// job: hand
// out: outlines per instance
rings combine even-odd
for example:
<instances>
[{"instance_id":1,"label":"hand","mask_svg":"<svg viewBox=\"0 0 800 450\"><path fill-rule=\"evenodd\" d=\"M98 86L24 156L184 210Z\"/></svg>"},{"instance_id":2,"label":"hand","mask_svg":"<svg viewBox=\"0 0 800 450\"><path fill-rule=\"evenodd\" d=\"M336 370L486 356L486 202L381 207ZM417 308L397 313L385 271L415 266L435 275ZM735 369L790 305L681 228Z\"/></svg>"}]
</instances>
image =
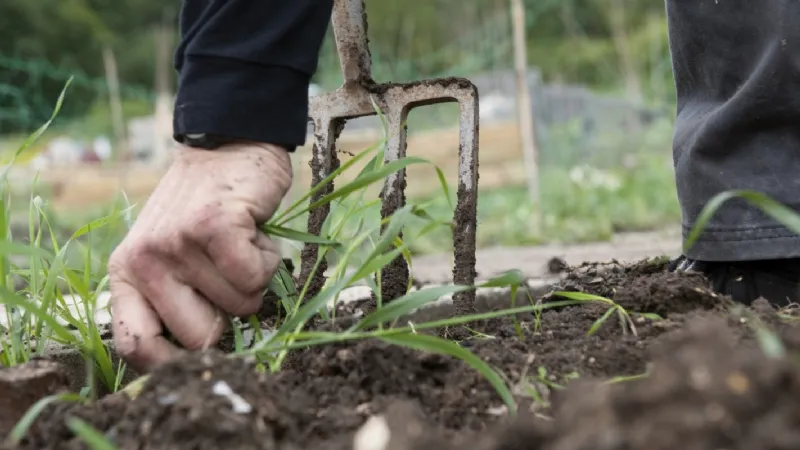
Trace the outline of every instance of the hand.
<instances>
[{"instance_id":1,"label":"hand","mask_svg":"<svg viewBox=\"0 0 800 450\"><path fill-rule=\"evenodd\" d=\"M196 350L218 342L228 323L227 315L240 316L254 314L261 307L263 291L280 264L278 246L256 227L267 221L275 212L292 183L292 167L288 152L274 145L246 142L227 145L212 151L187 147L178 148L174 161L150 197L129 233L112 254L108 265L110 284L114 342L119 355L135 369L146 370L173 357L180 349L164 337L164 326L187 350Z\"/></svg>"}]
</instances>

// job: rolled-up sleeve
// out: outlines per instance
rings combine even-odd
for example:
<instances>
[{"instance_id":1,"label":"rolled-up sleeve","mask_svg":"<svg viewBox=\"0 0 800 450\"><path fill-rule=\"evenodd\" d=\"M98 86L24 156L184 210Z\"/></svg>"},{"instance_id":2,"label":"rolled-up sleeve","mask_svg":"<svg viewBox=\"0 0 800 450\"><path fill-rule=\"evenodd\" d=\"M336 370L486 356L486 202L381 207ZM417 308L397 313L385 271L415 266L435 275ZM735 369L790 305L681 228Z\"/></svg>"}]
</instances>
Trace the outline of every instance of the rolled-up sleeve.
<instances>
[{"instance_id":1,"label":"rolled-up sleeve","mask_svg":"<svg viewBox=\"0 0 800 450\"><path fill-rule=\"evenodd\" d=\"M305 142L307 126L309 82L317 67L320 49L330 20L333 0L184 0L180 16L180 41L175 53L174 66L178 73L177 96L174 109L174 134L204 133L282 145L290 151Z\"/></svg>"}]
</instances>

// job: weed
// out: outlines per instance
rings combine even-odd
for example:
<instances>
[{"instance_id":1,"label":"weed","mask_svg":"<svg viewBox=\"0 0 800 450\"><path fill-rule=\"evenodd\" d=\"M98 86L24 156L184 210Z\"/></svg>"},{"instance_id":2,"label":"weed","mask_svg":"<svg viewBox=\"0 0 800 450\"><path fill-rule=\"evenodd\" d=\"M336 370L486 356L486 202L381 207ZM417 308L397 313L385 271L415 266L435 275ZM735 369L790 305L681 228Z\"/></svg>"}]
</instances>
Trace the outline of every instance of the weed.
<instances>
[{"instance_id":1,"label":"weed","mask_svg":"<svg viewBox=\"0 0 800 450\"><path fill-rule=\"evenodd\" d=\"M579 292L558 291L551 294L555 297L561 297L574 300L574 304L578 304L588 302L598 302L603 303L609 306L608 310L599 318L594 322L588 331L588 335L594 335L600 328L610 317L616 313L624 334L630 332L635 336L639 336L636 327L630 313L623 307L612 300L601 296ZM645 313L641 316L654 320L661 320L661 317L656 314L650 313Z\"/></svg>"},{"instance_id":2,"label":"weed","mask_svg":"<svg viewBox=\"0 0 800 450\"><path fill-rule=\"evenodd\" d=\"M375 201L363 199L365 190L393 173L415 164L430 164L437 173L444 197L449 199L450 192L441 171L424 158L410 157L385 163L381 142L357 154L299 199L280 211L263 226L263 231L275 239L317 245L321 248L313 271L327 258L331 271L321 292L309 295L309 282L297 288L286 268L282 266L268 288L281 300L281 318L272 333L261 333L257 317L230 320L234 329L235 351L231 356L255 355L266 370L279 371L288 352L294 349L358 339L376 339L395 345L444 354L460 359L479 372L492 384L512 414L517 410L512 394L498 372L465 348L453 342L419 331L465 324L477 320L553 307L558 304L536 305L496 312L403 326L398 323L401 317L443 296L483 287L511 287L514 292L523 281L519 272L510 272L476 286L445 286L413 291L410 284L405 295L386 305L382 305L379 275L382 268L400 255L412 263L406 236L422 236L442 227L452 231L449 222L435 220L424 205L408 204L389 217L371 223L363 218ZM112 238L101 239L99 256L95 246L83 244L81 238L97 238L97 231L107 226L119 227L120 221L129 225L132 207L125 202L109 214L82 227L61 244L45 211L46 203L40 198L31 196L29 215L29 241L27 245L13 241L10 232L0 238L0 290L9 325L1 340L3 364L16 364L29 360L32 355L45 353L50 342L78 350L87 362L86 399L97 397L97 378L111 392L122 388L129 397L135 397L147 380L146 376L125 387L121 382L126 367L114 365L95 318L99 296L109 284L104 263L114 243ZM342 290L364 282L379 299L378 309L341 333L306 331L306 323L317 314L327 317L329 307L336 302ZM327 204L345 208L348 218L355 218L358 226L351 227L352 222L329 216L318 236L292 228L289 224L315 208ZM369 161L353 179L307 205L309 199L356 163L365 160ZM110 444L84 423L73 419L68 426L94 448L108 448ZM242 324L248 322L256 335L252 347L245 348ZM8 229L9 194L4 190L3 202L4 232ZM48 122L19 148L18 156L47 128ZM415 232L408 233L408 224L421 220L427 224ZM19 291L11 285L12 274L22 278L24 287ZM27 268L12 262L11 256L26 256ZM52 118L58 114L68 84L59 98ZM42 246L43 237L48 237L52 248Z\"/></svg>"},{"instance_id":3,"label":"weed","mask_svg":"<svg viewBox=\"0 0 800 450\"><path fill-rule=\"evenodd\" d=\"M82 420L74 417L67 420L67 425L70 430L84 442L88 445L91 450L115 450L116 448L112 442L110 442L108 438L91 426Z\"/></svg>"}]
</instances>

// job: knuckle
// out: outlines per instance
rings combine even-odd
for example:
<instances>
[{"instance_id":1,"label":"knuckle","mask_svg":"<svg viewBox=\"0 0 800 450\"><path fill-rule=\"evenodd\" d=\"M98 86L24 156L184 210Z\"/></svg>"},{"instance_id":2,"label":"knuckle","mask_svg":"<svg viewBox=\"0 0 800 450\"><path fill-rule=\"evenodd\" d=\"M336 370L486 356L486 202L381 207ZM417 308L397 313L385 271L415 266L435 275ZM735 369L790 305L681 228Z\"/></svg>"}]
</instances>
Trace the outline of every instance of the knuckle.
<instances>
[{"instance_id":1,"label":"knuckle","mask_svg":"<svg viewBox=\"0 0 800 450\"><path fill-rule=\"evenodd\" d=\"M249 294L262 291L266 288L270 280L274 274L274 271L266 270L258 264L251 261L243 261L237 266L242 268L236 272L238 274L235 279L229 280L236 284L239 291Z\"/></svg>"},{"instance_id":2,"label":"knuckle","mask_svg":"<svg viewBox=\"0 0 800 450\"><path fill-rule=\"evenodd\" d=\"M213 234L223 228L226 217L221 201L206 203L196 211L192 220L188 222L192 225L188 227L187 231L192 233L204 235Z\"/></svg>"},{"instance_id":3,"label":"knuckle","mask_svg":"<svg viewBox=\"0 0 800 450\"><path fill-rule=\"evenodd\" d=\"M146 281L150 278L155 275L154 271L158 270L159 264L157 264L160 254L156 249L163 248L150 240L139 240L119 247L113 251L109 258L107 266L110 278L115 281L125 281L131 283L138 281Z\"/></svg>"},{"instance_id":4,"label":"knuckle","mask_svg":"<svg viewBox=\"0 0 800 450\"><path fill-rule=\"evenodd\" d=\"M248 298L244 299L230 311L230 314L240 317L249 316L257 313L261 308L263 302L263 298L260 293L254 296L249 296Z\"/></svg>"},{"instance_id":5,"label":"knuckle","mask_svg":"<svg viewBox=\"0 0 800 450\"><path fill-rule=\"evenodd\" d=\"M153 247L147 242L142 242L136 245L131 246L129 250L123 254L126 260L119 262L129 268L133 273L142 275L148 271L149 271L152 266L155 256L152 250Z\"/></svg>"},{"instance_id":6,"label":"knuckle","mask_svg":"<svg viewBox=\"0 0 800 450\"><path fill-rule=\"evenodd\" d=\"M125 269L125 265L124 261L126 260L123 249L119 247L113 251L110 256L107 264L107 268L109 275L113 278Z\"/></svg>"},{"instance_id":7,"label":"knuckle","mask_svg":"<svg viewBox=\"0 0 800 450\"><path fill-rule=\"evenodd\" d=\"M179 230L167 236L159 238L154 244L160 251L169 256L174 257L179 257L187 254L189 250L189 243L188 235L191 231L183 230Z\"/></svg>"},{"instance_id":8,"label":"knuckle","mask_svg":"<svg viewBox=\"0 0 800 450\"><path fill-rule=\"evenodd\" d=\"M238 278L249 278L253 273L253 268L251 264L249 264L246 258L234 252L229 251L226 249L219 253L217 257L214 259L214 263L221 273L226 274L234 275Z\"/></svg>"}]
</instances>

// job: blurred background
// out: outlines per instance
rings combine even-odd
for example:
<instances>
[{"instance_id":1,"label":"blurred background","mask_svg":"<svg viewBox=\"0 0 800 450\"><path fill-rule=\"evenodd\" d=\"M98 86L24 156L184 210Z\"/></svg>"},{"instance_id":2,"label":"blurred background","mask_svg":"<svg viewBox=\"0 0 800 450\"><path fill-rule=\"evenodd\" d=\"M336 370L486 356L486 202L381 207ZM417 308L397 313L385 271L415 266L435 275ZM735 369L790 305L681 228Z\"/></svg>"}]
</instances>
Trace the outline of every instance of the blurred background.
<instances>
[{"instance_id":1,"label":"blurred background","mask_svg":"<svg viewBox=\"0 0 800 450\"><path fill-rule=\"evenodd\" d=\"M681 217L675 195L670 148L675 100L663 0L520 0L522 8L514 10L514 0L366 0L375 80L404 81L446 76L468 77L478 86L480 95L480 186L478 244L482 247L584 242L610 239L615 233L675 227ZM179 0L3 0L0 4L0 158L7 162L28 134L47 121L68 78L73 77L60 114L46 134L21 159L11 178L25 235L31 194L44 197L50 220L67 230L83 224L120 201L121 190L132 203L146 199L170 160L172 100L176 86L171 57L176 40ZM450 104L415 109L409 118L409 154L427 158L443 169L451 185L455 186L458 150L458 105ZM453 216L431 167L408 170L409 196L426 201L431 214L446 221ZM347 153L362 150L380 141L384 133L377 118L349 121L338 146ZM342 81L332 34L329 30L309 95L336 89ZM310 141L295 154L296 181L292 197L309 188ZM443 252L451 245L441 229L412 244L416 253ZM527 85L530 115L519 115L520 79ZM537 166L534 171L524 153L535 151Z\"/></svg>"}]
</instances>

